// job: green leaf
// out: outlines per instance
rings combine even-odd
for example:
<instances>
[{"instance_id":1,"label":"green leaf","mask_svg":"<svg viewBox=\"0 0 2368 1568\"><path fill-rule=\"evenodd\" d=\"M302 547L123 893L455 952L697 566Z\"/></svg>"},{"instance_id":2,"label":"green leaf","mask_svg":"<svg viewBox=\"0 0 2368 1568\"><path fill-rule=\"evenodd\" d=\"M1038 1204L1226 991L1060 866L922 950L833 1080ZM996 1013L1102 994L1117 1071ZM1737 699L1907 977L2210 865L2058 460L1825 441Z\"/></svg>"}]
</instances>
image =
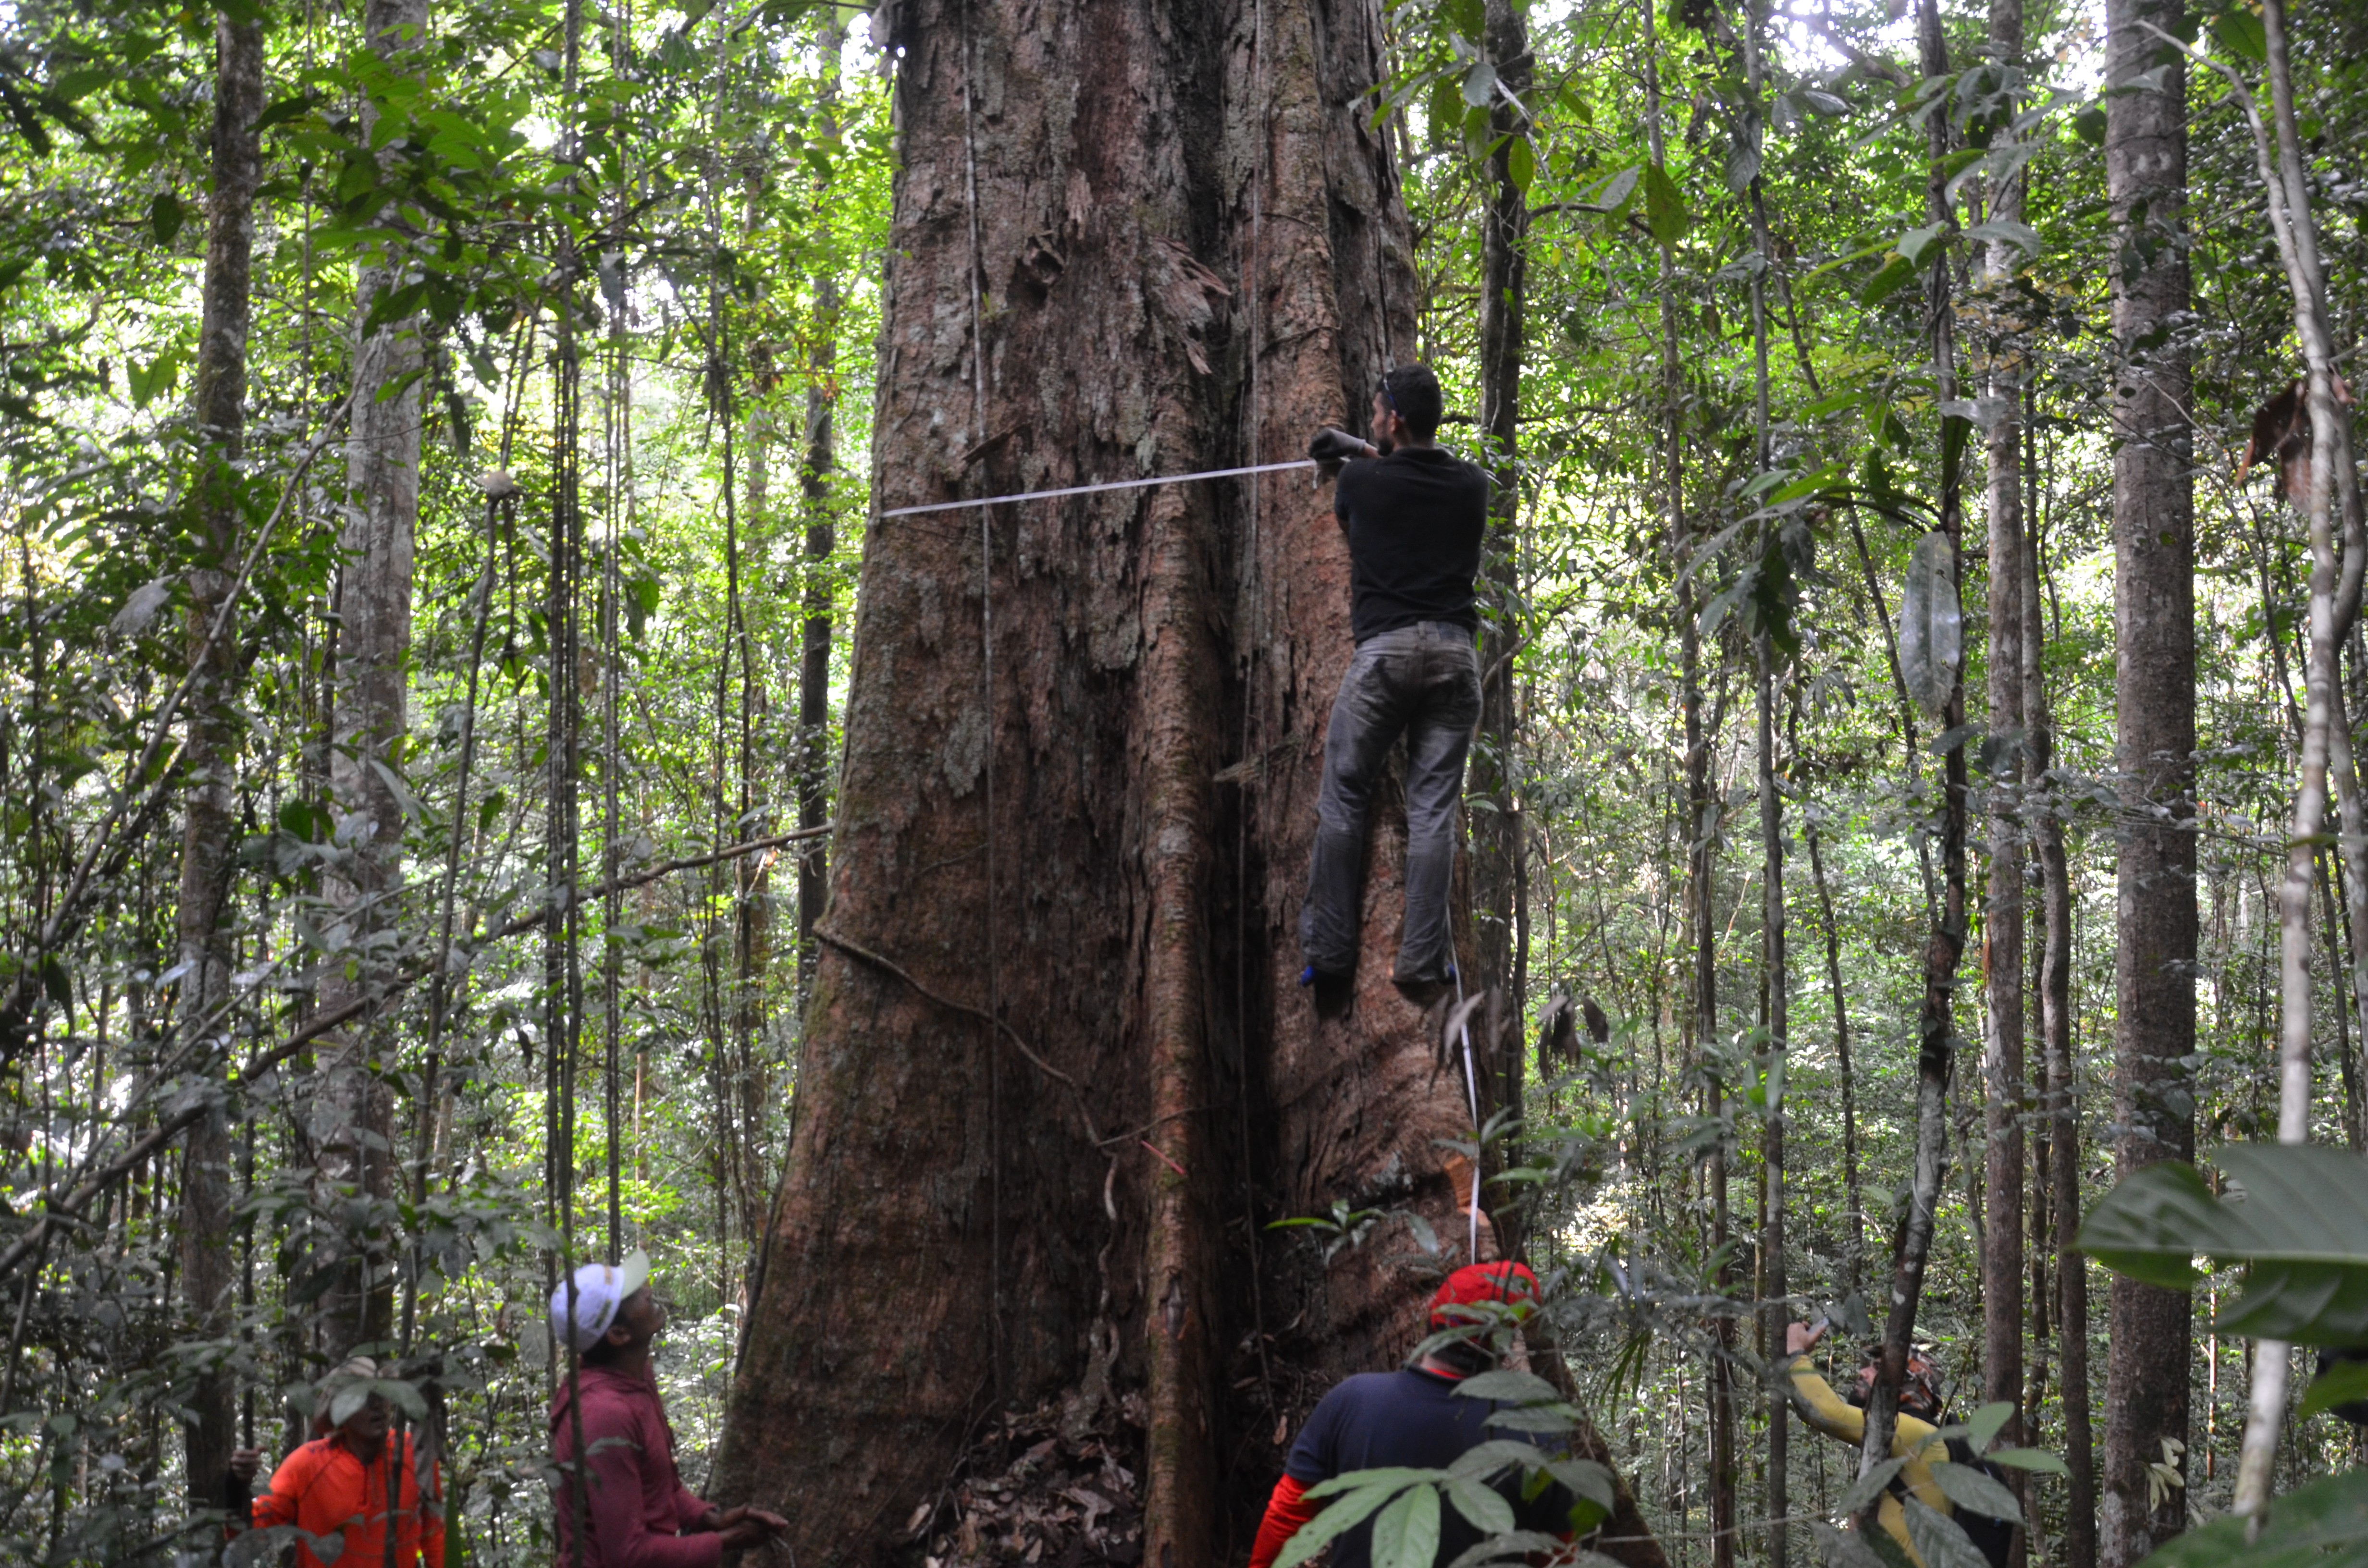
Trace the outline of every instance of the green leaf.
<instances>
[{"instance_id":1,"label":"green leaf","mask_svg":"<svg viewBox=\"0 0 2368 1568\"><path fill-rule=\"evenodd\" d=\"M158 397L168 395L176 382L182 358L179 345L167 345L144 367L135 360L128 360L126 368L127 381L135 408L143 409Z\"/></svg>"},{"instance_id":2,"label":"green leaf","mask_svg":"<svg viewBox=\"0 0 2368 1568\"><path fill-rule=\"evenodd\" d=\"M1409 1483L1431 1479L1440 1472L1417 1467L1391 1466L1345 1472L1309 1488L1304 1494L1309 1497L1321 1497L1350 1493L1364 1487L1380 1485L1386 1486L1392 1491Z\"/></svg>"},{"instance_id":3,"label":"green leaf","mask_svg":"<svg viewBox=\"0 0 2368 1568\"><path fill-rule=\"evenodd\" d=\"M1909 1539L1927 1568L1988 1568L1987 1561L1955 1521L1910 1496L1904 1505Z\"/></svg>"},{"instance_id":4,"label":"green leaf","mask_svg":"<svg viewBox=\"0 0 2368 1568\"><path fill-rule=\"evenodd\" d=\"M1836 1515L1848 1517L1859 1514L1886 1488L1907 1463L1905 1457L1896 1457L1877 1465L1856 1481L1836 1506Z\"/></svg>"},{"instance_id":5,"label":"green leaf","mask_svg":"<svg viewBox=\"0 0 2368 1568\"><path fill-rule=\"evenodd\" d=\"M1975 1453L1978 1456L1990 1445L2014 1415L2016 1407L2011 1402L2000 1401L1983 1404L1965 1421L1966 1439Z\"/></svg>"},{"instance_id":6,"label":"green leaf","mask_svg":"<svg viewBox=\"0 0 2368 1568\"><path fill-rule=\"evenodd\" d=\"M2094 1210L2081 1231L2081 1248L2118 1273L2175 1290L2192 1287L2195 1256L2247 1265L2244 1295L2224 1312L2219 1324L2226 1331L2311 1343L2348 1343L2368 1336L2368 1168L2359 1157L2326 1145L2226 1144L2214 1156L2232 1186L2228 1198L2216 1199L2193 1167L2173 1161L2152 1166L2121 1182Z\"/></svg>"},{"instance_id":7,"label":"green leaf","mask_svg":"<svg viewBox=\"0 0 2368 1568\"><path fill-rule=\"evenodd\" d=\"M1616 1497L1611 1473L1605 1466L1596 1461L1585 1460L1560 1460L1550 1461L1545 1467L1547 1472L1582 1501L1596 1506L1600 1517L1608 1517L1614 1508Z\"/></svg>"},{"instance_id":8,"label":"green leaf","mask_svg":"<svg viewBox=\"0 0 2368 1568\"><path fill-rule=\"evenodd\" d=\"M1484 60L1472 65L1463 78L1462 96L1465 104L1474 108L1486 108L1490 106L1497 82L1497 73L1493 64Z\"/></svg>"},{"instance_id":9,"label":"green leaf","mask_svg":"<svg viewBox=\"0 0 2368 1568\"><path fill-rule=\"evenodd\" d=\"M2029 257L2037 258L2043 248L2039 234L2028 225L2012 220L1992 219L1964 232L1964 237L1970 242L2011 244L2022 249Z\"/></svg>"},{"instance_id":10,"label":"green leaf","mask_svg":"<svg viewBox=\"0 0 2368 1568\"><path fill-rule=\"evenodd\" d=\"M1374 1522L1371 1543L1371 1561L1374 1568L1432 1568L1438 1549L1440 1521L1438 1490L1428 1484L1411 1487L1381 1512Z\"/></svg>"},{"instance_id":11,"label":"green leaf","mask_svg":"<svg viewBox=\"0 0 2368 1568\"><path fill-rule=\"evenodd\" d=\"M2316 1380L2295 1413L2295 1419L2301 1420L2342 1404L2368 1400L2368 1362L2340 1362Z\"/></svg>"},{"instance_id":12,"label":"green leaf","mask_svg":"<svg viewBox=\"0 0 2368 1568\"><path fill-rule=\"evenodd\" d=\"M1913 280L1917 274L1916 264L1906 256L1895 255L1881 267L1860 291L1859 300L1861 306L1873 308Z\"/></svg>"},{"instance_id":13,"label":"green leaf","mask_svg":"<svg viewBox=\"0 0 2368 1568\"><path fill-rule=\"evenodd\" d=\"M1459 1478L1448 1482L1446 1488L1448 1495L1459 1513L1485 1535L1507 1534L1518 1527L1512 1506L1496 1490L1475 1480Z\"/></svg>"},{"instance_id":14,"label":"green leaf","mask_svg":"<svg viewBox=\"0 0 2368 1568\"><path fill-rule=\"evenodd\" d=\"M1460 136L1463 107L1459 78L1452 74L1442 74L1433 83L1429 100L1429 117L1431 144L1442 148L1452 145Z\"/></svg>"},{"instance_id":15,"label":"green leaf","mask_svg":"<svg viewBox=\"0 0 2368 1568\"><path fill-rule=\"evenodd\" d=\"M2320 1479L2274 1500L2258 1540L2247 1541L2248 1519L2229 1514L2180 1536L2142 1561L2141 1568L2357 1568L2368 1545L2368 1468ZM2330 1548L2351 1548L2338 1555L2329 1555Z\"/></svg>"},{"instance_id":16,"label":"green leaf","mask_svg":"<svg viewBox=\"0 0 2368 1568\"><path fill-rule=\"evenodd\" d=\"M269 106L258 118L254 128L257 133L281 124L300 119L313 108L313 98L307 93L282 99Z\"/></svg>"},{"instance_id":17,"label":"green leaf","mask_svg":"<svg viewBox=\"0 0 2368 1568\"><path fill-rule=\"evenodd\" d=\"M1644 166L1638 165L1620 170L1598 185L1584 199L1609 212L1616 213L1625 207L1630 200L1645 171Z\"/></svg>"},{"instance_id":18,"label":"green leaf","mask_svg":"<svg viewBox=\"0 0 2368 1568\"><path fill-rule=\"evenodd\" d=\"M1497 1410L1486 1419L1489 1427L1530 1432L1560 1433L1574 1430L1580 1418L1579 1413L1568 1405L1556 1403L1516 1406Z\"/></svg>"},{"instance_id":19,"label":"green leaf","mask_svg":"<svg viewBox=\"0 0 2368 1568\"><path fill-rule=\"evenodd\" d=\"M174 193L166 191L158 193L151 199L148 214L148 225L154 242L160 245L170 245L182 226L186 216L184 206Z\"/></svg>"},{"instance_id":20,"label":"green leaf","mask_svg":"<svg viewBox=\"0 0 2368 1568\"><path fill-rule=\"evenodd\" d=\"M1759 153L1739 142L1731 146L1725 163L1725 177L1727 187L1731 193L1739 195L1748 189L1759 174L1761 164Z\"/></svg>"},{"instance_id":21,"label":"green leaf","mask_svg":"<svg viewBox=\"0 0 2368 1568\"><path fill-rule=\"evenodd\" d=\"M1827 1568L1885 1568L1883 1558L1858 1538L1855 1533L1844 1531L1820 1521L1812 1523L1812 1531L1821 1549Z\"/></svg>"},{"instance_id":22,"label":"green leaf","mask_svg":"<svg viewBox=\"0 0 2368 1568\"><path fill-rule=\"evenodd\" d=\"M1316 1555L1335 1537L1362 1522L1398 1490L1401 1482L1362 1485L1350 1492L1293 1534L1278 1558L1275 1568L1294 1568ZM1370 1478L1373 1472L1351 1472L1334 1481L1356 1481Z\"/></svg>"},{"instance_id":23,"label":"green leaf","mask_svg":"<svg viewBox=\"0 0 2368 1568\"><path fill-rule=\"evenodd\" d=\"M71 1007L74 1000L71 978L63 962L54 953L42 957L40 971L45 994L52 1003L63 1007Z\"/></svg>"},{"instance_id":24,"label":"green leaf","mask_svg":"<svg viewBox=\"0 0 2368 1568\"><path fill-rule=\"evenodd\" d=\"M1533 182L1536 170L1536 158L1534 150L1526 135L1513 137L1506 148L1507 175L1516 190L1525 195Z\"/></svg>"},{"instance_id":25,"label":"green leaf","mask_svg":"<svg viewBox=\"0 0 2368 1568\"><path fill-rule=\"evenodd\" d=\"M1957 1508L2014 1523L2021 1522L2021 1511L2009 1488L1971 1465L1941 1460L1930 1467L1935 1483Z\"/></svg>"},{"instance_id":26,"label":"green leaf","mask_svg":"<svg viewBox=\"0 0 2368 1568\"><path fill-rule=\"evenodd\" d=\"M1839 479L1843 472L1843 463L1838 460L1785 484L1770 498L1767 505L1772 507L1816 494ZM1845 404L1850 400L1843 399Z\"/></svg>"},{"instance_id":27,"label":"green leaf","mask_svg":"<svg viewBox=\"0 0 2368 1568\"><path fill-rule=\"evenodd\" d=\"M1458 1457L1447 1472L1451 1477L1486 1481L1511 1468L1535 1468L1546 1463L1545 1456L1534 1446L1508 1439L1491 1439L1476 1445Z\"/></svg>"},{"instance_id":28,"label":"green leaf","mask_svg":"<svg viewBox=\"0 0 2368 1568\"><path fill-rule=\"evenodd\" d=\"M375 1394L401 1411L406 1419L416 1423L426 1423L429 1418L429 1409L424 1397L411 1381L401 1380L377 1380L363 1386L367 1392Z\"/></svg>"},{"instance_id":29,"label":"green leaf","mask_svg":"<svg viewBox=\"0 0 2368 1568\"><path fill-rule=\"evenodd\" d=\"M1983 1456L1987 1461L2009 1468L2068 1477L2068 1468L2061 1458L2046 1450L2031 1448L2017 1447L1998 1449Z\"/></svg>"},{"instance_id":30,"label":"green leaf","mask_svg":"<svg viewBox=\"0 0 2368 1568\"><path fill-rule=\"evenodd\" d=\"M2265 27L2260 17L2241 6L2231 6L2214 18L2211 25L2214 38L2228 51L2256 63L2265 63L2267 56Z\"/></svg>"},{"instance_id":31,"label":"green leaf","mask_svg":"<svg viewBox=\"0 0 2368 1568\"><path fill-rule=\"evenodd\" d=\"M1545 1380L1527 1371L1499 1369L1473 1376L1457 1384L1454 1391L1459 1396L1525 1404L1559 1402L1561 1396L1558 1391Z\"/></svg>"},{"instance_id":32,"label":"green leaf","mask_svg":"<svg viewBox=\"0 0 2368 1568\"><path fill-rule=\"evenodd\" d=\"M1644 173L1646 224L1656 240L1666 245L1673 245L1685 235L1691 223L1682 196L1661 165L1648 163Z\"/></svg>"},{"instance_id":33,"label":"green leaf","mask_svg":"<svg viewBox=\"0 0 2368 1568\"><path fill-rule=\"evenodd\" d=\"M1485 27L1485 0L1444 0L1440 9L1440 15L1458 35L1472 42L1480 42Z\"/></svg>"}]
</instances>

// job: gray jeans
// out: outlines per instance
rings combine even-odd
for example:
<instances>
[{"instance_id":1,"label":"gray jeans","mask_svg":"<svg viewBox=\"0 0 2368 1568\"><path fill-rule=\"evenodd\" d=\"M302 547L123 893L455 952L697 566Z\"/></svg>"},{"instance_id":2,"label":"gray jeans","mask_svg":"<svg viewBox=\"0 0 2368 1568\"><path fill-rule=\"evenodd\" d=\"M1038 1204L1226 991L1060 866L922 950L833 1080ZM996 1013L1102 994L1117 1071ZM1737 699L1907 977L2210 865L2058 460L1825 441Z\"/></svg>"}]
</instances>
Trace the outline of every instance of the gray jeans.
<instances>
[{"instance_id":1,"label":"gray jeans","mask_svg":"<svg viewBox=\"0 0 2368 1568\"><path fill-rule=\"evenodd\" d=\"M1482 704L1474 633L1454 623L1426 621L1377 634L1358 646L1331 709L1309 887L1299 926L1305 961L1322 973L1346 977L1357 969L1369 806L1395 741L1404 733L1410 753L1406 789L1408 832L1403 933L1394 977L1405 983L1444 979L1454 960L1449 927L1449 901L1455 846L1454 818L1465 758Z\"/></svg>"}]
</instances>

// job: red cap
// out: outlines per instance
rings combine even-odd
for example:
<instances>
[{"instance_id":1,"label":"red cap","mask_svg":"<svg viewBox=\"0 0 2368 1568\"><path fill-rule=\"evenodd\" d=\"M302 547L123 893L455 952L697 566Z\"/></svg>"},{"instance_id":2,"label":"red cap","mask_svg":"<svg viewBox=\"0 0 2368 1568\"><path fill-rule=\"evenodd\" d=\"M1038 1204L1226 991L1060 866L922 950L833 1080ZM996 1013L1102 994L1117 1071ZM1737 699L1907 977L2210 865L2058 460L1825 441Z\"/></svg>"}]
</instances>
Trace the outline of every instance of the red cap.
<instances>
[{"instance_id":1,"label":"red cap","mask_svg":"<svg viewBox=\"0 0 2368 1568\"><path fill-rule=\"evenodd\" d=\"M1512 1260L1462 1267L1452 1273L1430 1300L1429 1323L1435 1330L1479 1322L1485 1314L1455 1309L1495 1301L1512 1305L1515 1319L1525 1317L1534 1309L1539 1294L1538 1279L1527 1266Z\"/></svg>"}]
</instances>

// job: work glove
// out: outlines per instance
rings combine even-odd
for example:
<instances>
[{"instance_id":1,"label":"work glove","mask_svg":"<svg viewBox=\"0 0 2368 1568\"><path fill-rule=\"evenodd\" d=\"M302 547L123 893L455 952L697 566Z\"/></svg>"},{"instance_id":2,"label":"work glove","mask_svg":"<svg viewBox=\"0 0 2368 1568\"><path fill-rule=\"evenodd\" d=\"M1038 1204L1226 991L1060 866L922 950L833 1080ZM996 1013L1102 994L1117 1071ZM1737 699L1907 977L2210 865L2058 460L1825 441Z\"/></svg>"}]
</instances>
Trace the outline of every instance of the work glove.
<instances>
[{"instance_id":1,"label":"work glove","mask_svg":"<svg viewBox=\"0 0 2368 1568\"><path fill-rule=\"evenodd\" d=\"M1324 427L1309 442L1308 456L1316 461L1319 484L1337 477L1344 461L1349 459L1369 456L1372 449L1367 443L1349 433L1333 427Z\"/></svg>"}]
</instances>

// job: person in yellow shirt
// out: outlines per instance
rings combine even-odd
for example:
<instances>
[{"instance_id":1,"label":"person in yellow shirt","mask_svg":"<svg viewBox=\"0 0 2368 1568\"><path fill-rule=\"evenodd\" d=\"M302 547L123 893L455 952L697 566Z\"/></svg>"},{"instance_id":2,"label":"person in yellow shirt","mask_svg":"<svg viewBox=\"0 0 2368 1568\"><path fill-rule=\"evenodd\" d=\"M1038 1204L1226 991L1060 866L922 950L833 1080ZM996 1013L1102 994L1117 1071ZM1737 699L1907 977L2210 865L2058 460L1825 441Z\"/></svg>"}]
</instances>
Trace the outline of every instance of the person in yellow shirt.
<instances>
[{"instance_id":1,"label":"person in yellow shirt","mask_svg":"<svg viewBox=\"0 0 2368 1568\"><path fill-rule=\"evenodd\" d=\"M1938 1432L1945 1413L1936 1370L1928 1359L1911 1355L1894 1430L1891 1455L1906 1462L1879 1505L1877 1519L1911 1562L1923 1568L1923 1560L1909 1539L1901 1495L1910 1495L1944 1517L1954 1517L1972 1541L1993 1564L2004 1564L2012 1530L2005 1522L1970 1514L1961 1517L1932 1477L1931 1463L1953 1460L1970 1463L1972 1453L1953 1454ZM1827 1325L1789 1324L1785 1346L1793 1404L1809 1426L1856 1449L1865 1437L1864 1403L1870 1394L1875 1369L1873 1357L1861 1369L1851 1400L1844 1401L1816 1371L1806 1354L1822 1339Z\"/></svg>"}]
</instances>

